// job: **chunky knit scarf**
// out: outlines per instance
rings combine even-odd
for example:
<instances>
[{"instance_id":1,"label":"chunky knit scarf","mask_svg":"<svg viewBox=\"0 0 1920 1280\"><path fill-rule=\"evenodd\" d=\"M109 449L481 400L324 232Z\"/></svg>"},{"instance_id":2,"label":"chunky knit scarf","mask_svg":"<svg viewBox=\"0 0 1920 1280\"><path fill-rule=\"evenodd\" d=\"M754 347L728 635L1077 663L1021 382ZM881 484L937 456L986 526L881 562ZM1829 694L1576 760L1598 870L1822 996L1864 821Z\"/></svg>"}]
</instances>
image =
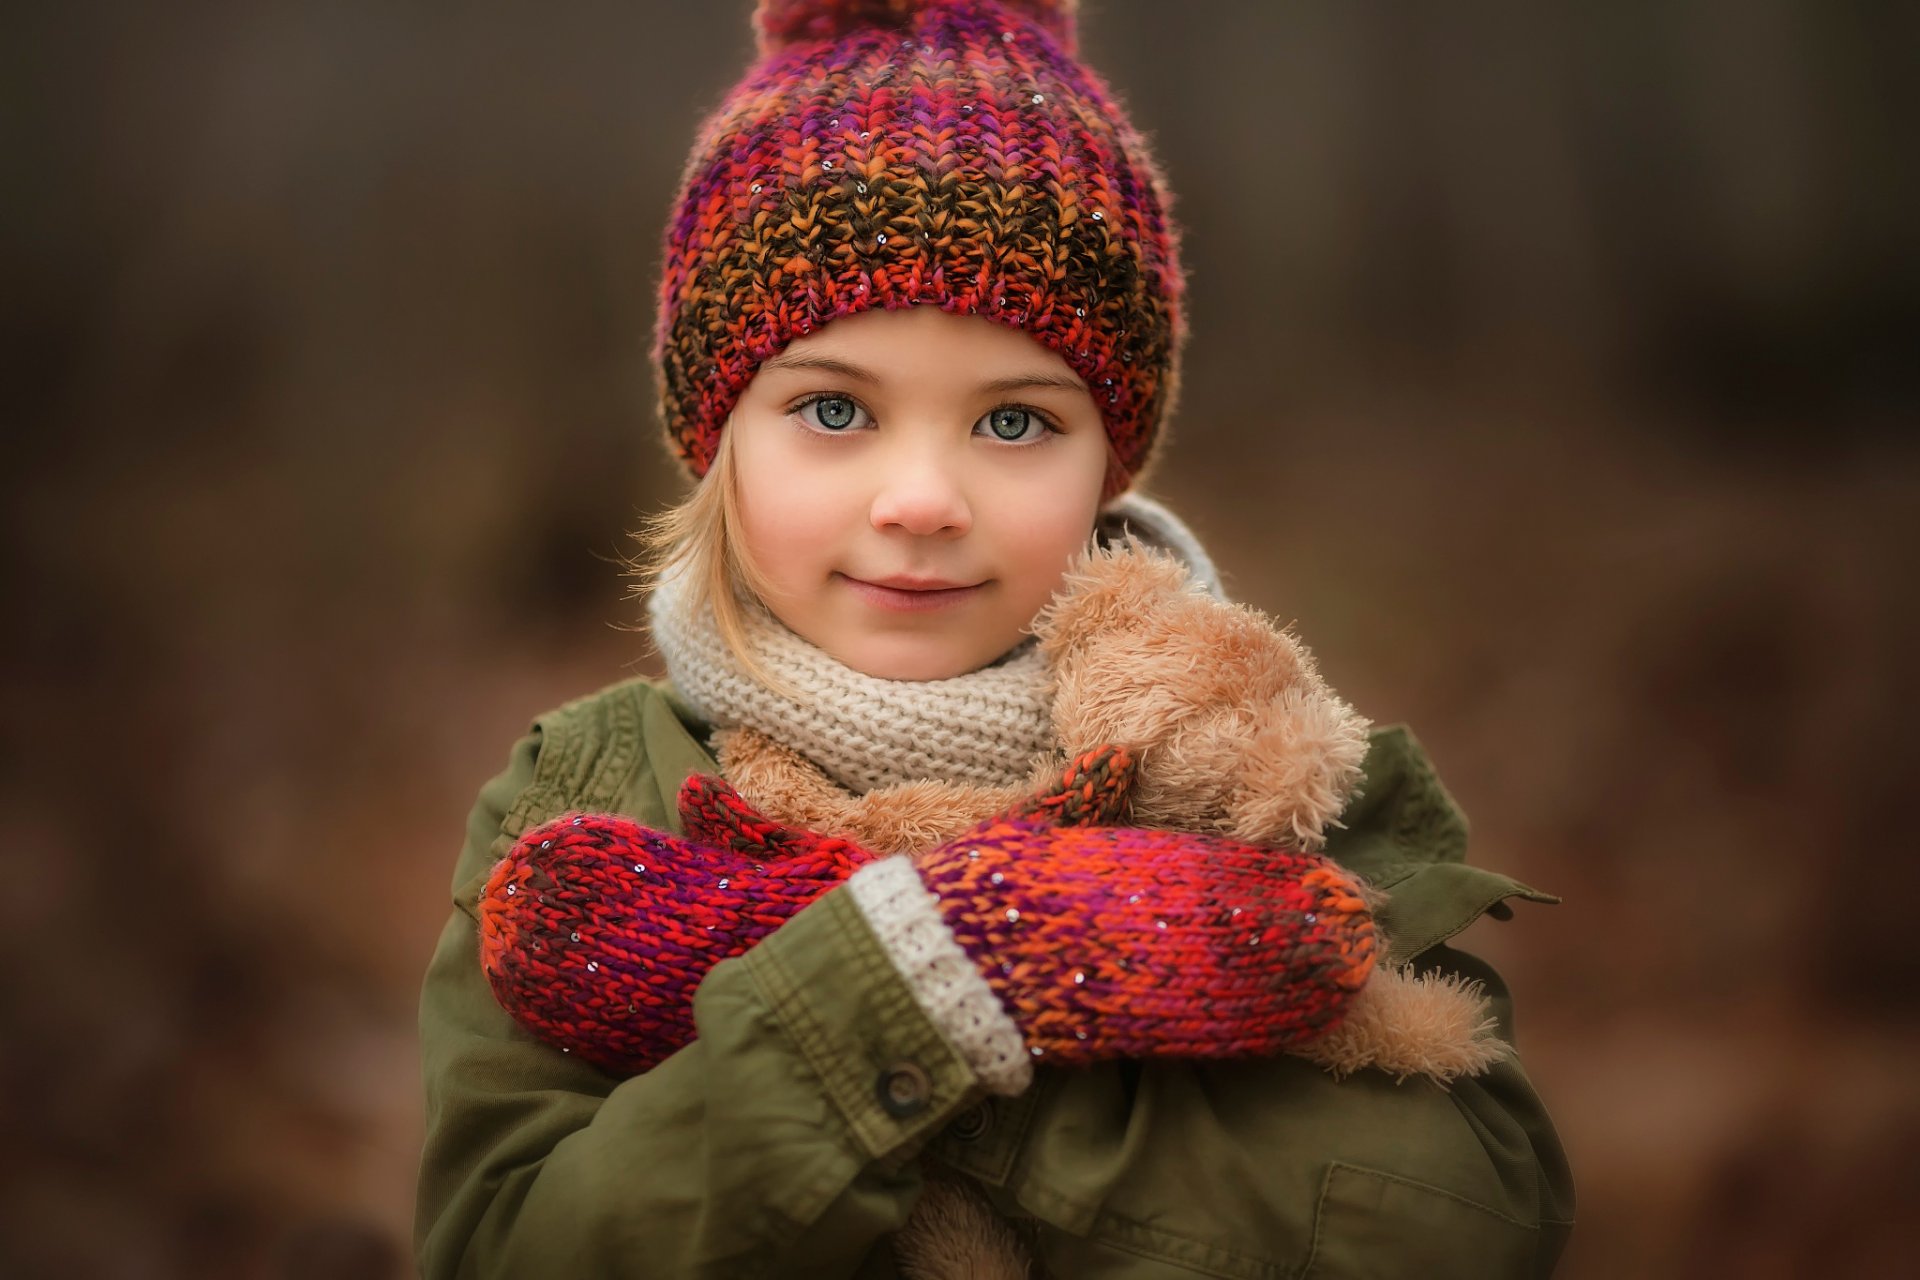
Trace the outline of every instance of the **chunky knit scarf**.
<instances>
[{"instance_id":1,"label":"chunky knit scarf","mask_svg":"<svg viewBox=\"0 0 1920 1280\"><path fill-rule=\"evenodd\" d=\"M753 728L813 761L840 785L857 794L909 781L934 780L997 787L1019 787L1030 778L1037 763L1057 745L1050 716L1054 691L1045 659L1030 639L982 670L939 681L889 681L853 670L795 633L757 604L743 610L757 658L800 697L788 696L754 678L724 642L709 608L694 608L686 584L672 574L661 577L649 604L652 633L671 680L694 710L718 729ZM1127 534L1174 552L1212 593L1221 593L1213 564L1190 530L1161 505L1131 494L1108 505L1095 533L1102 544Z\"/></svg>"}]
</instances>

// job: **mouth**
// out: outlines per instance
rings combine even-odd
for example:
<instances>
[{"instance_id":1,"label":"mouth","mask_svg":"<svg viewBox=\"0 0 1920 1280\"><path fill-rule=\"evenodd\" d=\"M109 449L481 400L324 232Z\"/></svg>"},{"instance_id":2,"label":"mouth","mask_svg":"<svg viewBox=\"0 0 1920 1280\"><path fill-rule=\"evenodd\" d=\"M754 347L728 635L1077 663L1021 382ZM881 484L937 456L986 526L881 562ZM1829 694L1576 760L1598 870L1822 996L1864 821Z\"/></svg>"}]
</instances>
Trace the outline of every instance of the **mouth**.
<instances>
[{"instance_id":1,"label":"mouth","mask_svg":"<svg viewBox=\"0 0 1920 1280\"><path fill-rule=\"evenodd\" d=\"M843 579L855 594L874 607L899 612L934 611L959 605L972 598L984 588L985 582L964 583L945 579L916 577L901 575L869 580L842 574Z\"/></svg>"}]
</instances>

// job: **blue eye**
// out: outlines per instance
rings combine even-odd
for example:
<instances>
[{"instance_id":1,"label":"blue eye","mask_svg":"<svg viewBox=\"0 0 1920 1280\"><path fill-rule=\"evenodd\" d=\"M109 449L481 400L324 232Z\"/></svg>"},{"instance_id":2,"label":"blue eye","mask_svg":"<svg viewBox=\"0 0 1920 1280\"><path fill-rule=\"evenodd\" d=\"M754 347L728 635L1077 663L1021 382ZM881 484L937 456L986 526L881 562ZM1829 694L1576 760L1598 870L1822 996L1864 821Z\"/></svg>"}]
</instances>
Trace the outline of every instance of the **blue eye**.
<instances>
[{"instance_id":1,"label":"blue eye","mask_svg":"<svg viewBox=\"0 0 1920 1280\"><path fill-rule=\"evenodd\" d=\"M976 425L976 431L982 430L996 440L1009 443L1029 443L1044 437L1050 429L1047 421L1034 411L1014 406L1003 406L990 411Z\"/></svg>"},{"instance_id":2,"label":"blue eye","mask_svg":"<svg viewBox=\"0 0 1920 1280\"><path fill-rule=\"evenodd\" d=\"M795 410L808 425L828 433L841 433L857 425L864 411L849 397L834 395L822 395L806 402Z\"/></svg>"}]
</instances>

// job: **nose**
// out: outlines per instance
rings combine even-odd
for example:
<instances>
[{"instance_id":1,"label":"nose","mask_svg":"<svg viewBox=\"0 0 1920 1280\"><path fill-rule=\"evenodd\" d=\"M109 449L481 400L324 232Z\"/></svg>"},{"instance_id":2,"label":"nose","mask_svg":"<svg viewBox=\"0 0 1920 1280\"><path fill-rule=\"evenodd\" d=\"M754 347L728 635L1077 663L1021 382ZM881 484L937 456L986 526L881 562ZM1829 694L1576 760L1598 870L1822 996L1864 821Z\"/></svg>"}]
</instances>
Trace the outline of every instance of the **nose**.
<instances>
[{"instance_id":1,"label":"nose","mask_svg":"<svg viewBox=\"0 0 1920 1280\"><path fill-rule=\"evenodd\" d=\"M964 486L953 459L938 449L894 450L886 461L870 510L871 525L881 531L898 530L918 536L959 536L971 530L972 517Z\"/></svg>"}]
</instances>

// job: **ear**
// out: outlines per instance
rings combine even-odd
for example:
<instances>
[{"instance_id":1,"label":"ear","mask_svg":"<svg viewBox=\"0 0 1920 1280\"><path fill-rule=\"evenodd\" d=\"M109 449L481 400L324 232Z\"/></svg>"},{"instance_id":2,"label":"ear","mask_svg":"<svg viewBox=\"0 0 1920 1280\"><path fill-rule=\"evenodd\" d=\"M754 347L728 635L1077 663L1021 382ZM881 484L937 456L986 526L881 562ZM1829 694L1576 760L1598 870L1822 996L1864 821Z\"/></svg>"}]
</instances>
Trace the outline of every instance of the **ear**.
<instances>
[{"instance_id":1,"label":"ear","mask_svg":"<svg viewBox=\"0 0 1920 1280\"><path fill-rule=\"evenodd\" d=\"M1362 776L1362 763L1368 747L1368 722L1333 694L1310 668L1305 679L1279 694L1257 711L1248 738L1235 749L1238 761L1227 800L1228 831L1236 838L1254 843L1281 843L1308 850L1322 848L1328 824L1336 820Z\"/></svg>"},{"instance_id":2,"label":"ear","mask_svg":"<svg viewBox=\"0 0 1920 1280\"><path fill-rule=\"evenodd\" d=\"M1111 546L1082 552L1070 565L1059 592L1035 620L1032 629L1050 662L1056 663L1096 635L1138 625L1161 609L1170 598L1207 594L1177 559L1130 537Z\"/></svg>"}]
</instances>

